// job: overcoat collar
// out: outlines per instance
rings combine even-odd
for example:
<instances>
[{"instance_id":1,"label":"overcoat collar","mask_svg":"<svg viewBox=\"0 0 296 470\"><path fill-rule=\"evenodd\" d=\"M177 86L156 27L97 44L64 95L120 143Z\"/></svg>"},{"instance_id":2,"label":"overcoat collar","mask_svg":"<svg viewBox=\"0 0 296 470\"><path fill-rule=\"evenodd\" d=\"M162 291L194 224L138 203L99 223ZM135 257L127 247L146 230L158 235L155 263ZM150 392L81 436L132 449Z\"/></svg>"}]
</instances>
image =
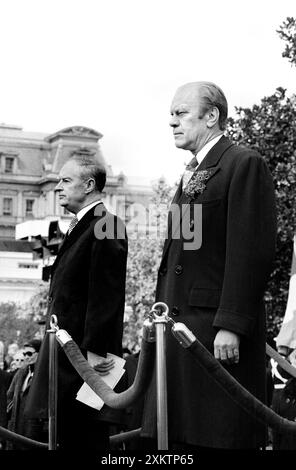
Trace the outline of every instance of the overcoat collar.
<instances>
[{"instance_id":1,"label":"overcoat collar","mask_svg":"<svg viewBox=\"0 0 296 470\"><path fill-rule=\"evenodd\" d=\"M198 165L197 171L203 170L208 168L215 167L219 162L222 156L227 149L235 144L231 142L228 138L223 135L213 147L212 147L199 166Z\"/></svg>"},{"instance_id":2,"label":"overcoat collar","mask_svg":"<svg viewBox=\"0 0 296 470\"><path fill-rule=\"evenodd\" d=\"M209 179L213 177L220 169L219 162L222 156L231 146L235 145L226 137L222 136L220 140L213 146L197 168L194 173L198 171L205 170L209 168L215 168L211 175ZM178 187L172 202L172 204L178 204L181 208L184 203L186 205L185 209L180 211L180 224L175 230L179 230L182 220L185 214L189 209L190 204L188 198L182 190L182 178ZM171 229L171 224L169 221L168 233L168 237L165 241L163 251L163 255L162 260L164 260L167 251L174 235Z\"/></svg>"}]
</instances>

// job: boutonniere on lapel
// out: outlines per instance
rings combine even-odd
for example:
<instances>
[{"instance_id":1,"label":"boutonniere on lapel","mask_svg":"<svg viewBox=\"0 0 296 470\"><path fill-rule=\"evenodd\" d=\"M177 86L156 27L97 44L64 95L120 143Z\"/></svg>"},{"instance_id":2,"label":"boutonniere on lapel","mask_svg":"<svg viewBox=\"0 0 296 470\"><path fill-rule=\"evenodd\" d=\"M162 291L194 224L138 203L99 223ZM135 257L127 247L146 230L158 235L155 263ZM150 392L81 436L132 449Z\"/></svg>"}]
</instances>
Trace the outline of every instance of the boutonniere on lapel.
<instances>
[{"instance_id":1,"label":"boutonniere on lapel","mask_svg":"<svg viewBox=\"0 0 296 470\"><path fill-rule=\"evenodd\" d=\"M188 198L193 199L198 195L203 193L206 188L206 181L212 176L215 171L214 167L213 169L201 170L197 170L192 176L190 180L184 190L184 193Z\"/></svg>"}]
</instances>

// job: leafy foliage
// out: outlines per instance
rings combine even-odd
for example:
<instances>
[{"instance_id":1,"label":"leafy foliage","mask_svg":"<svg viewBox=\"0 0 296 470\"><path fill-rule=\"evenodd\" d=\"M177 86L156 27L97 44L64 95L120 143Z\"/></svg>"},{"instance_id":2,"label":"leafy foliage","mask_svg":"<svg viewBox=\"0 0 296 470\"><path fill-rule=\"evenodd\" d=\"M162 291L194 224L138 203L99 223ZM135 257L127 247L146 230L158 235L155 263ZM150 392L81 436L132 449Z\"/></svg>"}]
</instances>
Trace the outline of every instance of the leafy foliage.
<instances>
[{"instance_id":1,"label":"leafy foliage","mask_svg":"<svg viewBox=\"0 0 296 470\"><path fill-rule=\"evenodd\" d=\"M38 286L35 293L31 298L27 308L29 307L32 315L35 322L45 321L46 317L48 303L47 302L48 298L49 286L49 282L41 281Z\"/></svg>"},{"instance_id":2,"label":"leafy foliage","mask_svg":"<svg viewBox=\"0 0 296 470\"><path fill-rule=\"evenodd\" d=\"M267 305L267 327L268 333L271 338L277 335L286 307L289 283L292 254L293 236L296 229L296 206L295 202L296 186L296 101L295 96L287 97L285 89L278 87L273 95L263 98L260 105L255 105L251 108L236 108L237 117L229 119L228 133L233 140L241 144L245 144L257 150L265 159L273 175L276 195L278 229L276 258L274 267L265 297Z\"/></svg>"},{"instance_id":3,"label":"leafy foliage","mask_svg":"<svg viewBox=\"0 0 296 470\"><path fill-rule=\"evenodd\" d=\"M296 19L292 17L287 17L286 19L277 31L280 37L286 42L286 46L284 51L282 54L283 57L287 58L292 65L296 65Z\"/></svg>"},{"instance_id":4,"label":"leafy foliage","mask_svg":"<svg viewBox=\"0 0 296 470\"><path fill-rule=\"evenodd\" d=\"M6 348L11 343L17 343L20 347L27 341L31 340L35 336L39 329L39 325L35 321L32 315L28 314L24 315L24 310L19 307L18 305L13 302L4 302L0 304L0 339L4 344Z\"/></svg>"},{"instance_id":5,"label":"leafy foliage","mask_svg":"<svg viewBox=\"0 0 296 470\"><path fill-rule=\"evenodd\" d=\"M127 270L126 293L126 303L128 307L126 311L124 329L123 345L128 348L131 352L136 352L139 348L144 317L149 313L155 301L155 292L157 277L157 272L161 257L164 235L166 227L166 221L169 204L172 198L173 188L166 184L164 179L160 178L155 186L150 208L153 212L153 216L149 218L150 222L148 233L139 233L137 237L130 237L129 242L129 250Z\"/></svg>"}]
</instances>

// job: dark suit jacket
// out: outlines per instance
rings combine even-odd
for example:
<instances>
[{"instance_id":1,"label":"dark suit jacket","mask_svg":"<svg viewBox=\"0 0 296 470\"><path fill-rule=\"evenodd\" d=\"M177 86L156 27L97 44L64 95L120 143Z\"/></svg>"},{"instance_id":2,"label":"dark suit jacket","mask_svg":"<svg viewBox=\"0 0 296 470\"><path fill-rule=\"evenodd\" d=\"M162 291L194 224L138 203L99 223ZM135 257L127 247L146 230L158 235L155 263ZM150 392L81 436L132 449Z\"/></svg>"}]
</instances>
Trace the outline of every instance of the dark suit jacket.
<instances>
[{"instance_id":1,"label":"dark suit jacket","mask_svg":"<svg viewBox=\"0 0 296 470\"><path fill-rule=\"evenodd\" d=\"M256 152L233 144L224 135L209 152L197 170L211 170L211 176L206 183L206 189L191 201L182 192L180 184L173 201L180 206L185 203L184 219L193 211L195 204L202 204L202 243L198 250L184 250L184 237L173 238L172 233L176 228L171 229L165 244L158 277L156 300L166 302L174 319L185 323L213 354L213 342L218 329L226 329L241 335L240 364L227 367L230 372L255 395L264 401L265 394L265 318L263 297L269 275L271 271L275 248L276 227L274 191L272 178L264 161ZM248 415L233 404L231 400L207 374L192 361L187 352L180 347L169 331L167 337L168 393L168 415L169 439L196 445L225 448L256 447L264 442L264 430L257 428ZM147 402L144 423L144 435L152 435L155 430L155 418L152 419L153 400ZM189 217L185 222L196 228L201 221Z\"/></svg>"},{"instance_id":2,"label":"dark suit jacket","mask_svg":"<svg viewBox=\"0 0 296 470\"><path fill-rule=\"evenodd\" d=\"M5 370L0 369L0 426L5 427L7 427L7 391L14 376L15 372L9 372ZM1 436L0 439L0 444L5 444L5 438L4 440Z\"/></svg>"},{"instance_id":3,"label":"dark suit jacket","mask_svg":"<svg viewBox=\"0 0 296 470\"><path fill-rule=\"evenodd\" d=\"M64 329L68 332L86 357L86 352L90 351L103 356L108 352L121 355L122 336L125 295L125 285L127 250L127 241L123 224L117 217L107 212L104 206L100 205L103 213L99 216L95 216L95 208L90 209L77 224L70 235L66 237L53 264L48 301L48 307L47 328L52 314L57 315L59 328ZM47 417L48 370L49 344L47 334L40 351L26 406L26 413L31 417ZM58 410L62 411L64 403L75 399L78 390L82 384L82 380L71 365L63 350L58 344ZM101 240L95 236L96 227L106 221L116 228L118 222L123 233L123 238L119 239L115 231L115 238L111 239L106 238ZM105 413L100 412L101 416Z\"/></svg>"}]
</instances>

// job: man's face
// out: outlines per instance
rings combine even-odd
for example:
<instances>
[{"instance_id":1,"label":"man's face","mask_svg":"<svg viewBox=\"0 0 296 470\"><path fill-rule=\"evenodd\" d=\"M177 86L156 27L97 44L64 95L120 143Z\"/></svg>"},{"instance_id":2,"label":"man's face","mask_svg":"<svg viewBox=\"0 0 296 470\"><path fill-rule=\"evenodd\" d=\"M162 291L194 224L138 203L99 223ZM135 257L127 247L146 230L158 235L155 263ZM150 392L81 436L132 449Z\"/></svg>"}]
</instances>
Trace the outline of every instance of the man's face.
<instances>
[{"instance_id":1,"label":"man's face","mask_svg":"<svg viewBox=\"0 0 296 470\"><path fill-rule=\"evenodd\" d=\"M83 207L86 199L87 195L85 191L86 187L85 183L81 175L81 169L79 165L74 161L69 160L61 169L59 176L59 182L55 188L55 190L59 192L59 199L60 205L66 208L71 212L75 214Z\"/></svg>"},{"instance_id":2,"label":"man's face","mask_svg":"<svg viewBox=\"0 0 296 470\"><path fill-rule=\"evenodd\" d=\"M173 129L176 147L190 151L196 154L203 146L207 136L208 131L207 124L207 118L206 114L203 118L199 117L201 113L199 101L198 88L185 85L177 90L171 106L171 114L170 125Z\"/></svg>"},{"instance_id":3,"label":"man's face","mask_svg":"<svg viewBox=\"0 0 296 470\"><path fill-rule=\"evenodd\" d=\"M34 347L29 346L25 346L23 350L23 355L25 359L25 362L28 363L37 357L37 352Z\"/></svg>"},{"instance_id":4,"label":"man's face","mask_svg":"<svg viewBox=\"0 0 296 470\"><path fill-rule=\"evenodd\" d=\"M13 360L11 364L13 370L21 367L24 363L25 359L22 351L17 351L13 357Z\"/></svg>"}]
</instances>

